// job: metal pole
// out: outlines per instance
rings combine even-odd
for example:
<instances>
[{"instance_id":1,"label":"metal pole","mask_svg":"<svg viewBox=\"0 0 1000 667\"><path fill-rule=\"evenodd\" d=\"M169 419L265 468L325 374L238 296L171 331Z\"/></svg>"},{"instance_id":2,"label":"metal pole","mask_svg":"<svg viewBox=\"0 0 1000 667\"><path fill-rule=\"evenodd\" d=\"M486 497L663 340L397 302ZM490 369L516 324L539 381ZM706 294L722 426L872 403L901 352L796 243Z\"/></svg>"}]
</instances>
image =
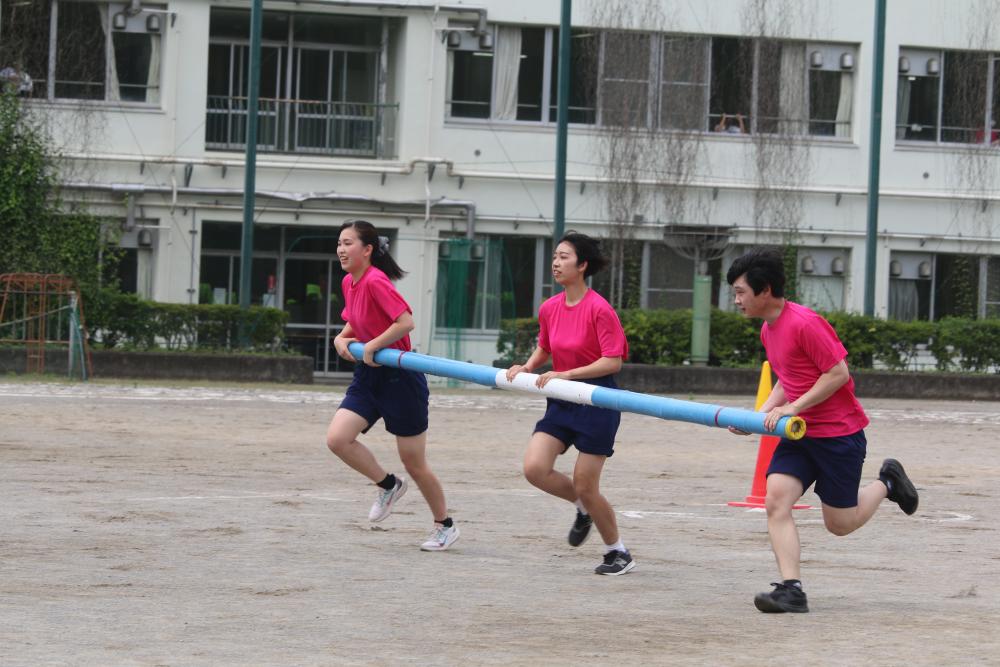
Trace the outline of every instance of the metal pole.
<instances>
[{"instance_id":1,"label":"metal pole","mask_svg":"<svg viewBox=\"0 0 1000 667\"><path fill-rule=\"evenodd\" d=\"M650 395L589 384L578 381L552 379L542 389L536 386L537 374L523 372L512 381L506 380L506 369L387 348L375 352L375 361L384 366L429 374L504 389L536 394L584 405L592 405L608 409L725 428L731 426L752 433L783 436L793 440L801 439L805 435L807 424L799 417L782 417L771 432L764 427L765 413ZM361 343L355 342L349 345L350 352L358 360L362 360L364 348Z\"/></svg>"},{"instance_id":2,"label":"metal pole","mask_svg":"<svg viewBox=\"0 0 1000 667\"><path fill-rule=\"evenodd\" d=\"M255 182L259 94L261 62L262 0L253 0L251 14L250 59L247 106L244 200L239 291L239 304L241 311L246 311L249 307L251 299L251 281L255 195ZM246 328L246 316L241 329L241 346L246 346L248 339Z\"/></svg>"},{"instance_id":3,"label":"metal pole","mask_svg":"<svg viewBox=\"0 0 1000 667\"><path fill-rule=\"evenodd\" d=\"M566 175L568 116L568 106L570 86L571 45L571 0L562 0L559 40L557 107L557 138L554 219L554 244L558 242L564 233L565 223Z\"/></svg>"},{"instance_id":4,"label":"metal pole","mask_svg":"<svg viewBox=\"0 0 1000 667\"><path fill-rule=\"evenodd\" d=\"M880 160L884 66L884 51L886 16L886 0L876 0L876 8L873 53L873 70L869 156L868 201L865 276L864 314L869 317L874 315L879 192L880 182Z\"/></svg>"}]
</instances>

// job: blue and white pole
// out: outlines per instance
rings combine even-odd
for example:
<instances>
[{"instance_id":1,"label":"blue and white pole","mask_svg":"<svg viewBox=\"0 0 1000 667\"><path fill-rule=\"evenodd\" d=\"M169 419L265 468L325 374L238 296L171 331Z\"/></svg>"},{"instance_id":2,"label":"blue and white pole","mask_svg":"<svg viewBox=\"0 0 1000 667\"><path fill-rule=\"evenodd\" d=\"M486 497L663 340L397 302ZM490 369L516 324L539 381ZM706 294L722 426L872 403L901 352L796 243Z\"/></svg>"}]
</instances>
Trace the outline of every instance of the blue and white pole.
<instances>
[{"instance_id":1,"label":"blue and white pole","mask_svg":"<svg viewBox=\"0 0 1000 667\"><path fill-rule=\"evenodd\" d=\"M764 428L765 413L743 409L686 401L591 385L583 382L558 379L550 380L542 389L534 385L538 375L525 372L518 374L511 383L506 377L507 370L394 349L383 349L375 353L374 360L382 365L470 382L490 387L527 392L575 403L716 427L732 427L751 433L782 436L794 440L802 438L806 430L805 421L798 417L782 417L772 432ZM364 349L362 343L350 343L350 352L358 360L362 359Z\"/></svg>"}]
</instances>

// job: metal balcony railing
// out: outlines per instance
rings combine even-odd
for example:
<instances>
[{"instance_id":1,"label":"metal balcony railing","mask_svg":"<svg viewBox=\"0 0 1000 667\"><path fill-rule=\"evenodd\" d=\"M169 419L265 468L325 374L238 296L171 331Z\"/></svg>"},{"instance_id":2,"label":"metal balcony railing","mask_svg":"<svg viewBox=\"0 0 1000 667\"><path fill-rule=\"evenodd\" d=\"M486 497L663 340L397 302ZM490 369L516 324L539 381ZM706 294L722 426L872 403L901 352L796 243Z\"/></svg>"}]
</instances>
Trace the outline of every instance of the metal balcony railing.
<instances>
[{"instance_id":1,"label":"metal balcony railing","mask_svg":"<svg viewBox=\"0 0 1000 667\"><path fill-rule=\"evenodd\" d=\"M396 157L395 129L398 104L333 102L261 98L259 102L258 131L258 151L265 152L310 153L320 155L384 158ZM248 100L244 97L208 96L206 126L206 148L221 150L245 150Z\"/></svg>"}]
</instances>

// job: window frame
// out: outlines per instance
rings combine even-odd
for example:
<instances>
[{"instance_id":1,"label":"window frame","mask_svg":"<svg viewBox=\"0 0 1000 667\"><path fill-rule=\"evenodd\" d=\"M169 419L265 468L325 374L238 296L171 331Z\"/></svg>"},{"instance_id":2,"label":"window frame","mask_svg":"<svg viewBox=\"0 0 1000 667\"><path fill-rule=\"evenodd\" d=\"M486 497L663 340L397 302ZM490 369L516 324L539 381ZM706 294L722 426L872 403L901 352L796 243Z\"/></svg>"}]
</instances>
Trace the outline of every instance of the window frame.
<instances>
[{"instance_id":1,"label":"window frame","mask_svg":"<svg viewBox=\"0 0 1000 667\"><path fill-rule=\"evenodd\" d=\"M489 29L497 45L499 39L497 27L502 26L522 29L544 29L544 46L540 97L541 111L541 120L500 119L496 117L497 78L495 48L489 52L491 59L491 76L489 110L487 117L453 115L452 108L454 102L454 54L461 52L487 52L478 47L478 36L471 33L471 28L463 24L451 24L450 29L458 31L462 38L461 46L448 48L447 72L445 95L445 121L450 124L492 124L522 127L552 127L556 125L556 101L551 93L558 76L557 50L559 26L544 26L532 24L490 24ZM597 126L600 113L597 103L599 80L595 84L594 123L569 122L571 126L584 128ZM573 28L570 33L587 33L596 32L582 28ZM603 56L603 30L597 32L601 37L599 48ZM468 104L460 100L458 104ZM600 79L596 72L594 77Z\"/></svg>"},{"instance_id":2,"label":"window frame","mask_svg":"<svg viewBox=\"0 0 1000 667\"><path fill-rule=\"evenodd\" d=\"M713 39L735 39L724 35L577 28L574 32L588 37L595 33L598 40L594 73L594 123L569 123L576 128L607 129L604 101L608 81L620 81L629 85L646 86L646 106L642 128L666 132L695 133L712 135L729 134L714 131L711 104L713 81L718 80L713 71ZM843 42L812 42L805 40L777 40L803 48L806 55L801 76L804 93L802 130L792 135L758 132L761 41L758 37L734 37L749 41L752 63L749 69L750 113L744 135L757 134L794 137L802 140L848 144L854 143L855 115L857 104L857 61L860 45ZM449 48L448 75L445 94L445 120L447 124L498 125L513 127L552 127L556 121L551 89L558 65L555 50L559 27L511 23L514 28L545 29L545 39L541 98L543 107L540 120L497 119L496 112L497 61L493 53L488 117L453 115L454 91L454 53L479 51L478 38L469 26L452 24L461 36L461 45ZM852 74L851 113L844 136L836 136L837 121L813 118L811 71L818 70ZM609 35L631 33L649 38L649 60L646 78L606 78L605 69ZM701 114L705 121L696 128L664 127L663 115L670 102L664 90L672 90L682 86L703 89ZM703 74L701 82L666 80L668 67L664 62L668 40L688 40L702 49L700 68ZM817 49L828 55L821 67L810 67L808 55ZM813 133L811 129L815 123L834 124L834 134ZM847 68L840 66L840 55L850 53L855 64ZM498 23L491 26L496 44ZM671 117L680 118L683 114L672 112Z\"/></svg>"},{"instance_id":3,"label":"window frame","mask_svg":"<svg viewBox=\"0 0 1000 667\"><path fill-rule=\"evenodd\" d=\"M922 147L937 146L941 147L988 148L1000 146L1000 115L997 114L1000 103L995 86L1000 69L1000 52L984 50L956 49L932 49L916 47L901 46L899 50L899 60L906 57L910 62L910 71L902 72L897 69L897 103L895 127L896 131L895 145L906 147ZM982 115L983 123L982 128L975 128L983 134L981 140L969 142L947 141L941 137L948 130L972 129L945 127L944 122L946 79L946 61L949 55L957 53L980 54L987 60L986 67ZM935 122L933 139L900 138L899 131L907 129L908 125L899 123L898 88L903 78L937 78L937 113ZM926 73L926 62L932 58L937 58L939 70L936 75ZM912 70L919 66L925 74L912 74Z\"/></svg>"},{"instance_id":4,"label":"window frame","mask_svg":"<svg viewBox=\"0 0 1000 667\"><path fill-rule=\"evenodd\" d=\"M153 32L130 25L123 30L115 30L112 23L114 15L125 10L127 3L123 0L48 0L50 9L44 93L35 90L26 98L35 102L60 104L64 103L124 107L140 110L159 110L163 108L163 64L166 60L164 51L167 43L167 20L161 20L160 30ZM103 98L62 96L56 94L57 83L76 83L57 81L58 70L59 6L87 4L107 9L107 23L103 37L104 49ZM109 83L115 54L114 36L118 33L150 35L154 39L159 39L159 68L157 85L146 86L144 90L156 89L156 101L146 101L114 99ZM155 14L165 18L169 13L165 4L143 5L140 14L128 18L129 24L134 21L144 23L150 15ZM121 86L119 81L119 98Z\"/></svg>"}]
</instances>

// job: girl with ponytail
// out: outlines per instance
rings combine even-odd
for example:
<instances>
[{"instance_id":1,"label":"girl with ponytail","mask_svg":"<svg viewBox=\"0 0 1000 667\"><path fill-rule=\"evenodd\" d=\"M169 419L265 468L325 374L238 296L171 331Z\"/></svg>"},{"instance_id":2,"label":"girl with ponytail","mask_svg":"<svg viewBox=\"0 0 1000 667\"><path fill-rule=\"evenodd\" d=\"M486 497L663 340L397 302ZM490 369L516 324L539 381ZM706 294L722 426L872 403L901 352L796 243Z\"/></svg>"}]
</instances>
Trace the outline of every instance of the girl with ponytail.
<instances>
[{"instance_id":1,"label":"girl with ponytail","mask_svg":"<svg viewBox=\"0 0 1000 667\"><path fill-rule=\"evenodd\" d=\"M368 478L379 487L369 514L369 521L378 522L389 516L394 505L407 492L407 480L382 468L371 451L356 439L382 418L387 431L396 436L398 453L408 475L417 485L430 508L434 521L430 538L420 546L425 551L444 551L459 538L459 530L448 513L444 492L439 481L427 464L425 455L428 420L428 388L424 374L397 368L383 367L374 362L374 352L387 347L407 351L411 349L409 334L414 328L412 310L391 282L405 274L389 253L388 237L380 237L372 224L362 220L349 220L341 226L337 253L345 275L342 284L345 306L341 314L346 324L334 341L337 353L346 360L355 361L348 348L351 342L364 343L363 361L356 366L353 380L328 429L327 442L329 449L349 466Z\"/></svg>"}]
</instances>

